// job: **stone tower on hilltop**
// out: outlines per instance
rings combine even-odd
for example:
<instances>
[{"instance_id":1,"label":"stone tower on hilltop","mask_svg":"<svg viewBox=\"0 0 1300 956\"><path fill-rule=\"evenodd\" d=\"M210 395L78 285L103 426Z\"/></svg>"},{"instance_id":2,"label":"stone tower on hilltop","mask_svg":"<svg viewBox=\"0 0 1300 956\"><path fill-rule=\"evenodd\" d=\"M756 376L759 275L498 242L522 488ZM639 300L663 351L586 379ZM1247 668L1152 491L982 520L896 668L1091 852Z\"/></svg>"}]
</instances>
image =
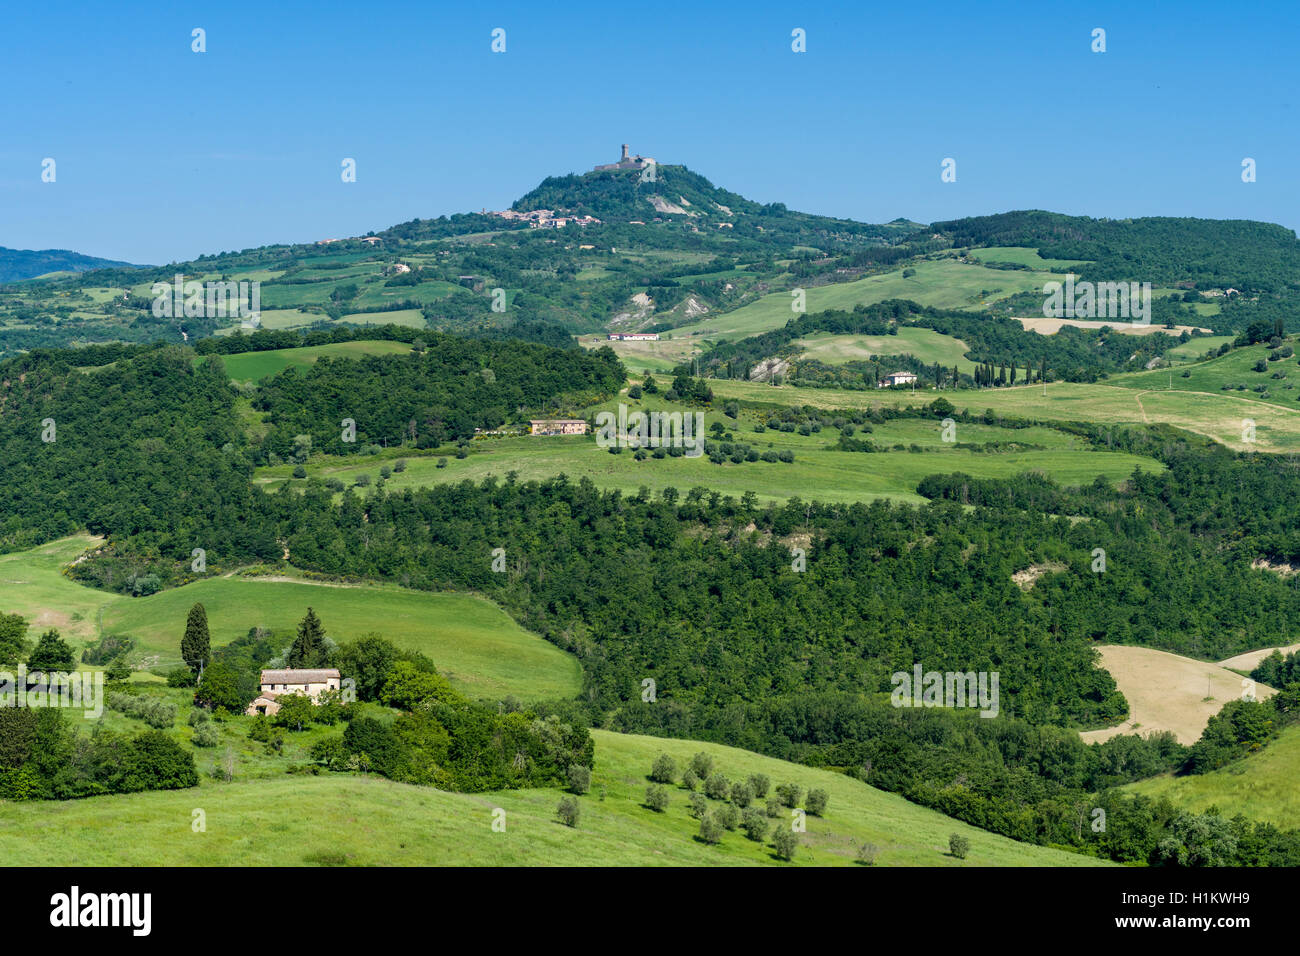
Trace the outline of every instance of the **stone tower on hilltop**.
<instances>
[{"instance_id":1,"label":"stone tower on hilltop","mask_svg":"<svg viewBox=\"0 0 1300 956\"><path fill-rule=\"evenodd\" d=\"M593 167L593 171L609 171L629 169L642 169L647 166L658 165L653 158L639 155L629 156L629 144L624 143L621 147L621 158L617 163L604 164Z\"/></svg>"}]
</instances>

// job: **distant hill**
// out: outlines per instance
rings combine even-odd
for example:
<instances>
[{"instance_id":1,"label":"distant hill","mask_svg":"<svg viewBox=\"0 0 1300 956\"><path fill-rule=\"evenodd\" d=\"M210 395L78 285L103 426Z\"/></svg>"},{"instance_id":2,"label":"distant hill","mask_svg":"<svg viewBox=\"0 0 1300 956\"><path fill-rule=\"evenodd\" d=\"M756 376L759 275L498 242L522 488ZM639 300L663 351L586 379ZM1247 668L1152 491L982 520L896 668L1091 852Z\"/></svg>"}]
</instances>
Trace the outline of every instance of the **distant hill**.
<instances>
[{"instance_id":1,"label":"distant hill","mask_svg":"<svg viewBox=\"0 0 1300 956\"><path fill-rule=\"evenodd\" d=\"M654 167L652 180L647 169L617 169L549 177L511 206L517 212L545 209L577 215L590 215L609 223L669 221L692 225L702 231L730 231L735 235L771 243L881 243L897 241L915 229L917 225L904 219L881 225L791 211L782 203L761 204L715 185L710 180L684 166L660 164Z\"/></svg>"},{"instance_id":2,"label":"distant hill","mask_svg":"<svg viewBox=\"0 0 1300 956\"><path fill-rule=\"evenodd\" d=\"M0 283L32 278L54 272L81 272L103 268L133 267L131 263L94 257L66 250L19 250L0 247Z\"/></svg>"}]
</instances>

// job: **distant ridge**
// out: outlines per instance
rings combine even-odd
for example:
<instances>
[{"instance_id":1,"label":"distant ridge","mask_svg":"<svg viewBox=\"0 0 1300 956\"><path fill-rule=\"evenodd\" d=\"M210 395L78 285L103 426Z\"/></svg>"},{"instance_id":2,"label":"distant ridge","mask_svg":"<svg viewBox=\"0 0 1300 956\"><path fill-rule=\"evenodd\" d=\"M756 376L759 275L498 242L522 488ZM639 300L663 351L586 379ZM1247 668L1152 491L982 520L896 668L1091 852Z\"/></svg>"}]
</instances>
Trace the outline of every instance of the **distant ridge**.
<instances>
[{"instance_id":1,"label":"distant ridge","mask_svg":"<svg viewBox=\"0 0 1300 956\"><path fill-rule=\"evenodd\" d=\"M0 247L0 282L12 282L60 271L81 272L103 268L134 268L132 263L89 256L67 250L19 250Z\"/></svg>"}]
</instances>

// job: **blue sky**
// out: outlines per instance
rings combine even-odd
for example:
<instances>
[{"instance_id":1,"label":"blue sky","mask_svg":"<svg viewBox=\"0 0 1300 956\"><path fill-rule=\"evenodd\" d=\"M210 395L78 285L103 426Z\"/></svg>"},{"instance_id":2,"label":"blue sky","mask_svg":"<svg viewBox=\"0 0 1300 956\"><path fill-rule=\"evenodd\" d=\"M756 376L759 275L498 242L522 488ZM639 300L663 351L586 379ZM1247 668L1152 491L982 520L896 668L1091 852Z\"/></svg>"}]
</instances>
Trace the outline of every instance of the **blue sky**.
<instances>
[{"instance_id":1,"label":"blue sky","mask_svg":"<svg viewBox=\"0 0 1300 956\"><path fill-rule=\"evenodd\" d=\"M873 222L904 216L924 222L1029 207L1098 216L1180 215L1259 219L1300 227L1300 93L1296 66L1300 3L1201 2L757 3L292 3L10 4L0 36L0 246L64 249L152 264L267 244L354 235L418 217L505 207L547 175L578 171L615 158L621 142L662 162L683 164L754 200ZM342 158L357 159L357 183L340 182ZM1241 182L1242 157L1257 160L1257 182ZM806 30L807 53L791 53L791 29ZM206 29L207 53L190 52L194 27ZM957 182L940 182L940 161L957 161ZM489 50L494 27L506 29L506 53ZM41 183L41 161L55 158L57 182ZM1095 27L1106 29L1107 52L1089 49Z\"/></svg>"}]
</instances>

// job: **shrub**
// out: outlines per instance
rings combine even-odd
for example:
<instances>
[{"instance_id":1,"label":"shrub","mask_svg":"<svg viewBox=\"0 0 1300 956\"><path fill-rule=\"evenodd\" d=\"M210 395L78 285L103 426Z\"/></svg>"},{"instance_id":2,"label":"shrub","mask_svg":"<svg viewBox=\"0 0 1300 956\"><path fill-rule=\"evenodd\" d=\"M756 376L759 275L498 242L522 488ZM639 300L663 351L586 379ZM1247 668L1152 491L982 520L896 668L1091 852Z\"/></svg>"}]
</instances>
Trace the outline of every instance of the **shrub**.
<instances>
[{"instance_id":1,"label":"shrub","mask_svg":"<svg viewBox=\"0 0 1300 956\"><path fill-rule=\"evenodd\" d=\"M765 809L767 817L776 818L782 816L783 807L780 798L775 796L771 796L766 799Z\"/></svg>"},{"instance_id":2,"label":"shrub","mask_svg":"<svg viewBox=\"0 0 1300 956\"><path fill-rule=\"evenodd\" d=\"M209 723L211 720L211 714L204 708L191 708L186 722L192 727L196 727L201 724Z\"/></svg>"},{"instance_id":3,"label":"shrub","mask_svg":"<svg viewBox=\"0 0 1300 956\"><path fill-rule=\"evenodd\" d=\"M561 799L557 807L557 814L560 820L567 826L572 827L576 827L578 823L580 815L580 805L576 798L571 796L566 796Z\"/></svg>"},{"instance_id":4,"label":"shrub","mask_svg":"<svg viewBox=\"0 0 1300 956\"><path fill-rule=\"evenodd\" d=\"M786 783L777 786L775 792L782 805L789 808L794 808L799 806L802 790L797 784Z\"/></svg>"},{"instance_id":5,"label":"shrub","mask_svg":"<svg viewBox=\"0 0 1300 956\"><path fill-rule=\"evenodd\" d=\"M769 824L764 813L755 807L750 807L743 812L741 826L747 838L755 842L761 842L766 839L769 828Z\"/></svg>"},{"instance_id":6,"label":"shrub","mask_svg":"<svg viewBox=\"0 0 1300 956\"><path fill-rule=\"evenodd\" d=\"M311 758L330 770L338 769L346 764L347 751L341 736L322 739L313 745L310 751Z\"/></svg>"},{"instance_id":7,"label":"shrub","mask_svg":"<svg viewBox=\"0 0 1300 956\"><path fill-rule=\"evenodd\" d=\"M216 746L219 741L219 732L215 723L208 721L198 725L195 729L192 736L192 742L194 746L207 748Z\"/></svg>"},{"instance_id":8,"label":"shrub","mask_svg":"<svg viewBox=\"0 0 1300 956\"><path fill-rule=\"evenodd\" d=\"M689 807L688 811L690 815L698 819L702 819L708 813L708 803L704 796L700 793L692 792L689 797Z\"/></svg>"},{"instance_id":9,"label":"shrub","mask_svg":"<svg viewBox=\"0 0 1300 956\"><path fill-rule=\"evenodd\" d=\"M693 770L688 769L683 773L682 780L682 786L689 791L695 791L699 783L699 779Z\"/></svg>"},{"instance_id":10,"label":"shrub","mask_svg":"<svg viewBox=\"0 0 1300 956\"><path fill-rule=\"evenodd\" d=\"M123 792L134 792L148 790L189 788L197 785L198 777L192 754L183 748L169 735L161 730L150 730L139 735L128 743L123 756Z\"/></svg>"},{"instance_id":11,"label":"shrub","mask_svg":"<svg viewBox=\"0 0 1300 956\"><path fill-rule=\"evenodd\" d=\"M880 849L873 844L864 842L857 847L856 856L857 862L867 866L873 865Z\"/></svg>"},{"instance_id":12,"label":"shrub","mask_svg":"<svg viewBox=\"0 0 1300 956\"><path fill-rule=\"evenodd\" d=\"M87 646L81 653L81 662L93 665L105 665L114 659L126 655L134 648L134 639L129 636L106 634L99 641Z\"/></svg>"},{"instance_id":13,"label":"shrub","mask_svg":"<svg viewBox=\"0 0 1300 956\"><path fill-rule=\"evenodd\" d=\"M667 754L662 754L656 758L651 771L650 778L657 783L666 784L671 784L675 782L677 770L675 761Z\"/></svg>"},{"instance_id":14,"label":"shrub","mask_svg":"<svg viewBox=\"0 0 1300 956\"><path fill-rule=\"evenodd\" d=\"M264 714L256 714L250 723L248 735L249 739L258 742L266 742L270 740L272 728L269 718Z\"/></svg>"},{"instance_id":15,"label":"shrub","mask_svg":"<svg viewBox=\"0 0 1300 956\"><path fill-rule=\"evenodd\" d=\"M969 850L969 840L965 837L955 833L950 836L949 845L951 855L959 859L965 859Z\"/></svg>"},{"instance_id":16,"label":"shrub","mask_svg":"<svg viewBox=\"0 0 1300 956\"><path fill-rule=\"evenodd\" d=\"M299 464L294 467L292 473L293 478L298 479L303 479L307 477L307 471L303 465Z\"/></svg>"},{"instance_id":17,"label":"shrub","mask_svg":"<svg viewBox=\"0 0 1300 956\"><path fill-rule=\"evenodd\" d=\"M823 816L829 801L829 795L824 789L810 789L807 794L804 807L808 813L817 816Z\"/></svg>"},{"instance_id":18,"label":"shrub","mask_svg":"<svg viewBox=\"0 0 1300 956\"><path fill-rule=\"evenodd\" d=\"M590 789L591 779L591 768L582 765L574 764L569 766L567 774L569 790L578 795L584 794Z\"/></svg>"},{"instance_id":19,"label":"shrub","mask_svg":"<svg viewBox=\"0 0 1300 956\"><path fill-rule=\"evenodd\" d=\"M705 844L714 845L720 843L723 835L724 829L721 823L713 813L705 813L700 819L699 837Z\"/></svg>"},{"instance_id":20,"label":"shrub","mask_svg":"<svg viewBox=\"0 0 1300 956\"><path fill-rule=\"evenodd\" d=\"M779 826L773 835L773 849L779 858L786 861L792 860L800 839L792 830Z\"/></svg>"},{"instance_id":21,"label":"shrub","mask_svg":"<svg viewBox=\"0 0 1300 956\"><path fill-rule=\"evenodd\" d=\"M733 830L737 827L740 817L740 813L737 807L733 804L728 803L717 807L714 812L714 816L723 827L727 830Z\"/></svg>"},{"instance_id":22,"label":"shrub","mask_svg":"<svg viewBox=\"0 0 1300 956\"><path fill-rule=\"evenodd\" d=\"M669 804L670 800L669 794L666 788L660 785L653 784L647 787L646 794L646 805L656 812L662 813L666 810Z\"/></svg>"},{"instance_id":23,"label":"shrub","mask_svg":"<svg viewBox=\"0 0 1300 956\"><path fill-rule=\"evenodd\" d=\"M707 778L704 785L704 792L710 799L719 800L723 800L727 798L730 788L730 784L726 777L719 773L714 773Z\"/></svg>"},{"instance_id":24,"label":"shrub","mask_svg":"<svg viewBox=\"0 0 1300 956\"><path fill-rule=\"evenodd\" d=\"M109 662L105 669L105 679L110 682L123 681L128 680L131 674L131 670L126 662L125 657L118 657Z\"/></svg>"},{"instance_id":25,"label":"shrub","mask_svg":"<svg viewBox=\"0 0 1300 956\"><path fill-rule=\"evenodd\" d=\"M142 720L152 727L159 729L171 727L174 723L176 715L176 706L153 696L137 695L121 693L111 693L106 697L109 708Z\"/></svg>"},{"instance_id":26,"label":"shrub","mask_svg":"<svg viewBox=\"0 0 1300 956\"><path fill-rule=\"evenodd\" d=\"M767 796L770 786L769 778L765 775L761 774L754 774L748 777L747 782L755 799L762 799Z\"/></svg>"},{"instance_id":27,"label":"shrub","mask_svg":"<svg viewBox=\"0 0 1300 956\"><path fill-rule=\"evenodd\" d=\"M753 799L753 793L749 785L743 782L737 782L732 785L730 794L732 803L738 807L743 809L749 806Z\"/></svg>"},{"instance_id":28,"label":"shrub","mask_svg":"<svg viewBox=\"0 0 1300 956\"><path fill-rule=\"evenodd\" d=\"M75 665L76 659L72 648L61 637L58 629L51 629L43 633L28 658L27 663L29 671L71 671Z\"/></svg>"},{"instance_id":29,"label":"shrub","mask_svg":"<svg viewBox=\"0 0 1300 956\"><path fill-rule=\"evenodd\" d=\"M699 779L703 780L708 778L712 772L713 766L713 756L703 752L698 752L693 756L690 764L690 768Z\"/></svg>"},{"instance_id":30,"label":"shrub","mask_svg":"<svg viewBox=\"0 0 1300 956\"><path fill-rule=\"evenodd\" d=\"M272 725L282 727L301 732L312 722L315 716L316 706L308 696L297 693L281 695L278 701L280 708L272 719Z\"/></svg>"}]
</instances>

